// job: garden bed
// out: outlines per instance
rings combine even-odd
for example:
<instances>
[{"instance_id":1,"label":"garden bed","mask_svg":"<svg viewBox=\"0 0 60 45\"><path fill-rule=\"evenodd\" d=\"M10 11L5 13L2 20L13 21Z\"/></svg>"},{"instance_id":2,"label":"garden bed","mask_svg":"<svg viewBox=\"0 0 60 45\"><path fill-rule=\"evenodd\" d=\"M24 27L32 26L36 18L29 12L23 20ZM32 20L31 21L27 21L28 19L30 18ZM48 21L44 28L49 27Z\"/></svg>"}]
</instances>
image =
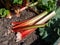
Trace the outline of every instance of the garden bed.
<instances>
[{"instance_id":1,"label":"garden bed","mask_svg":"<svg viewBox=\"0 0 60 45\"><path fill-rule=\"evenodd\" d=\"M0 18L0 45L45 45L46 44L46 45L50 45L50 43L52 43L53 42L54 43L53 41L57 41L53 39L58 38L59 36L57 36L57 37L53 38L53 35L57 35L55 32L52 31L53 33L51 35L48 36L51 36L51 40L47 40L46 42L45 39L42 40L42 37L40 36L40 32L38 28L37 31L35 31L29 35L27 35L27 37L24 38L24 39L18 42L16 42L16 35L17 33L16 32L9 32L12 31L12 29L13 27L12 27L12 24L11 24L12 22L20 22L30 18L29 19L35 16L38 15L37 12L35 12L34 11L30 9L31 7L30 8L29 7L20 13L20 16L18 17L16 15L12 15L12 18L10 19L9 18L6 18L5 17L3 18L2 17ZM47 6L47 8L45 7L47 10L46 11L48 11L48 15L50 13L50 11L52 11L53 10L52 7ZM36 9L39 9L38 11L44 12L40 9L41 7L39 8L39 7L36 7ZM46 27L54 30L56 27L55 28ZM44 19L44 17L47 17L47 15L41 18L41 19ZM44 24L46 23L43 20ZM54 14L55 10L53 11ZM49 10L51 8L52 10ZM51 33L51 32L48 33L48 34ZM51 40L53 40L52 42L51 42ZM48 18L48 20L50 19ZM17 29L19 29L18 27ZM17 32L19 32L18 30ZM50 41L49 43L48 41ZM59 0L58 3L59 3ZM59 7L59 4L58 4ZM51 24L54 25L54 24ZM54 6L52 5L54 7ZM34 10L36 10L34 9ZM52 16L52 17L54 17ZM28 24L28 25L30 25ZM45 30L45 31L47 31ZM48 4L48 3L47 4ZM51 6L51 5L50 6ZM33 7L34 8L34 7ZM49 10L49 11L48 11ZM51 16L50 16L51 17ZM35 18L34 18L35 19ZM46 20L46 19L45 19ZM49 21L48 22L49 22ZM24 23L23 23L24 24ZM23 28L24 29L24 28ZM50 30L49 30L50 31ZM54 33L54 34L53 33ZM43 36L44 36L44 35ZM51 35L52 35L52 36Z\"/></svg>"}]
</instances>

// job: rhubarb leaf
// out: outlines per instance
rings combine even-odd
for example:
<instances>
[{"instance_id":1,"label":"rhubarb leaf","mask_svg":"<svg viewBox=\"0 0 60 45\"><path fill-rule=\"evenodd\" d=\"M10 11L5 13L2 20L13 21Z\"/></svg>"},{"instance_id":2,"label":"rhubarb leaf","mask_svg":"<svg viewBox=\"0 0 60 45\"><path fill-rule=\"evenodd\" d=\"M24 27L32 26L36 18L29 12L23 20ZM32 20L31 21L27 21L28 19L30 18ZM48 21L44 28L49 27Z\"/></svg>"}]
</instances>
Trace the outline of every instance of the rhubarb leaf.
<instances>
[{"instance_id":1,"label":"rhubarb leaf","mask_svg":"<svg viewBox=\"0 0 60 45\"><path fill-rule=\"evenodd\" d=\"M9 14L9 10L4 9L6 8L1 8L0 11L0 17L4 17L8 15Z\"/></svg>"}]
</instances>

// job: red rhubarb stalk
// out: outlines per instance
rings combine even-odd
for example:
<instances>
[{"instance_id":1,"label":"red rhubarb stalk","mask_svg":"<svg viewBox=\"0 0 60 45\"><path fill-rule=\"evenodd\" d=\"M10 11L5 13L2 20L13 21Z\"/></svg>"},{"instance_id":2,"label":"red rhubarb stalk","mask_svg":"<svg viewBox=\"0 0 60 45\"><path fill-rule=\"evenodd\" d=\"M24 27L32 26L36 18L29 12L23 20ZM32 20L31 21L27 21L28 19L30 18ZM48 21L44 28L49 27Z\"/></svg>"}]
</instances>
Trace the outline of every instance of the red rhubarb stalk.
<instances>
[{"instance_id":1,"label":"red rhubarb stalk","mask_svg":"<svg viewBox=\"0 0 60 45\"><path fill-rule=\"evenodd\" d=\"M35 2L35 3L28 5L24 4L27 6L25 6L18 10L21 12L29 7L32 7L38 4L38 2Z\"/></svg>"},{"instance_id":2,"label":"red rhubarb stalk","mask_svg":"<svg viewBox=\"0 0 60 45\"><path fill-rule=\"evenodd\" d=\"M32 28L34 29L30 29L26 31L20 32L22 35L22 39L23 39L28 35L35 31L37 28Z\"/></svg>"},{"instance_id":3,"label":"red rhubarb stalk","mask_svg":"<svg viewBox=\"0 0 60 45\"><path fill-rule=\"evenodd\" d=\"M36 30L36 28L32 29L30 29L26 31L18 32L17 33L17 34L16 37L17 35L16 42L18 42L25 38L30 34Z\"/></svg>"},{"instance_id":4,"label":"red rhubarb stalk","mask_svg":"<svg viewBox=\"0 0 60 45\"><path fill-rule=\"evenodd\" d=\"M29 20L25 20L21 22L11 22L12 26L16 26Z\"/></svg>"}]
</instances>

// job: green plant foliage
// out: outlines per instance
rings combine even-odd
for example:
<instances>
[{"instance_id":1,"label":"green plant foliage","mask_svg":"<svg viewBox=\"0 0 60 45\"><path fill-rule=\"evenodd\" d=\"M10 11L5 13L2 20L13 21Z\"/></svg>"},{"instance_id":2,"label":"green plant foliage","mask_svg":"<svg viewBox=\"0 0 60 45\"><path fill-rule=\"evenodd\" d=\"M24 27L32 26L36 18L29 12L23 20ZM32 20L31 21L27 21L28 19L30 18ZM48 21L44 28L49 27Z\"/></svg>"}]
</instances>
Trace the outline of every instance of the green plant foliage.
<instances>
[{"instance_id":1,"label":"green plant foliage","mask_svg":"<svg viewBox=\"0 0 60 45\"><path fill-rule=\"evenodd\" d=\"M39 33L42 38L43 39L51 44L52 43L54 43L58 38L59 36L60 38L60 9L59 7L56 11L56 13L55 17L54 17L49 21L48 22L48 26L47 26L43 28L39 28L40 33Z\"/></svg>"},{"instance_id":2,"label":"green plant foliage","mask_svg":"<svg viewBox=\"0 0 60 45\"><path fill-rule=\"evenodd\" d=\"M4 17L8 15L9 14L9 10L4 9L6 8L1 8L0 11L0 17Z\"/></svg>"},{"instance_id":3,"label":"green plant foliage","mask_svg":"<svg viewBox=\"0 0 60 45\"><path fill-rule=\"evenodd\" d=\"M16 4L22 4L23 0L13 0L13 3Z\"/></svg>"},{"instance_id":4,"label":"green plant foliage","mask_svg":"<svg viewBox=\"0 0 60 45\"><path fill-rule=\"evenodd\" d=\"M39 2L37 6L38 8L42 8L42 9L50 11L55 10L57 6L56 5L57 1L55 0L38 0L38 2Z\"/></svg>"}]
</instances>

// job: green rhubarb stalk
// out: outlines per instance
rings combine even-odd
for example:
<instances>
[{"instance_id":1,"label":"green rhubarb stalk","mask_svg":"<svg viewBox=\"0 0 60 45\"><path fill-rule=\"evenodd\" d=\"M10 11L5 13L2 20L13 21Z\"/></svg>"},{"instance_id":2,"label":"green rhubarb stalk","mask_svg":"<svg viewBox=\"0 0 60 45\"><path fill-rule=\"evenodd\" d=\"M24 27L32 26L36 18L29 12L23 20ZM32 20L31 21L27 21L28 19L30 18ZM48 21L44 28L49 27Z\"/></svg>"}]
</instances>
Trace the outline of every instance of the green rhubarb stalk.
<instances>
[{"instance_id":1,"label":"green rhubarb stalk","mask_svg":"<svg viewBox=\"0 0 60 45\"><path fill-rule=\"evenodd\" d=\"M52 12L42 19L38 22L35 24L43 24L56 15L56 13L57 12L53 11Z\"/></svg>"},{"instance_id":2,"label":"green rhubarb stalk","mask_svg":"<svg viewBox=\"0 0 60 45\"><path fill-rule=\"evenodd\" d=\"M45 10L44 12L38 15L26 22L26 24L32 25L33 24L42 18L48 14L47 10L46 12Z\"/></svg>"},{"instance_id":3,"label":"green rhubarb stalk","mask_svg":"<svg viewBox=\"0 0 60 45\"><path fill-rule=\"evenodd\" d=\"M48 24L41 24L39 25L33 25L22 28L20 29L25 30L31 29L35 28L44 27Z\"/></svg>"}]
</instances>

